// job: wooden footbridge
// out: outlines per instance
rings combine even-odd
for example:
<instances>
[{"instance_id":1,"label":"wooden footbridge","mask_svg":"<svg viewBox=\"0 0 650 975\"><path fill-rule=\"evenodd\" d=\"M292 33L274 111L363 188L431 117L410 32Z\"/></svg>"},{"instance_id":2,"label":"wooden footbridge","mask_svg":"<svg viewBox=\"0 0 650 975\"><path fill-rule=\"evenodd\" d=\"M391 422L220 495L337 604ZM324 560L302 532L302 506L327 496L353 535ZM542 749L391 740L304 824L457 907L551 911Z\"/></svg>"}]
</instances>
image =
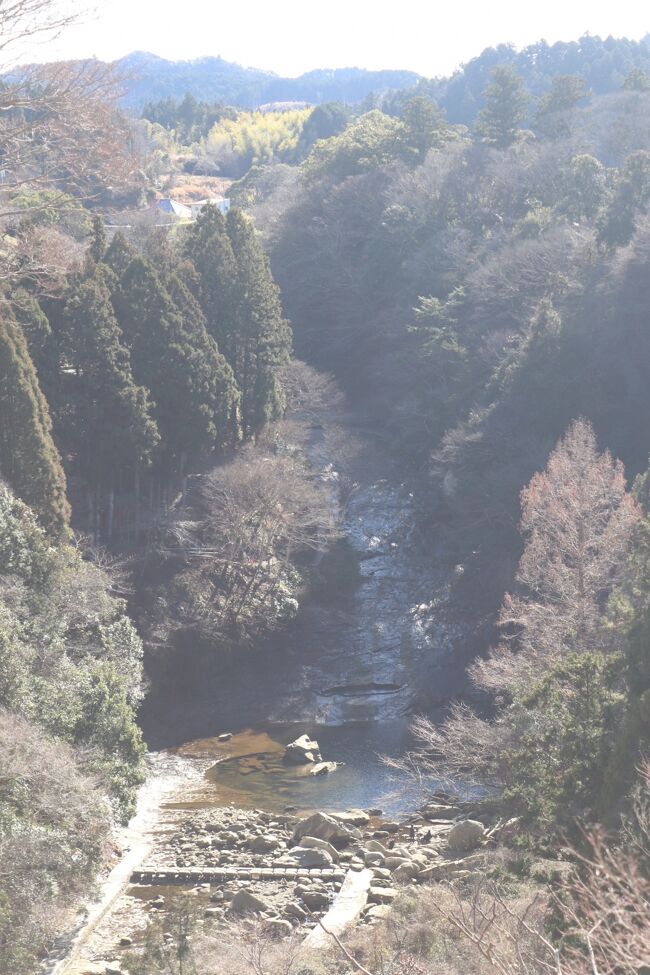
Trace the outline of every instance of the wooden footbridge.
<instances>
[{"instance_id":1,"label":"wooden footbridge","mask_svg":"<svg viewBox=\"0 0 650 975\"><path fill-rule=\"evenodd\" d=\"M176 868L162 867L137 869L131 874L130 883L134 885L188 885L200 883L222 883L235 880L258 881L276 881L281 880L298 881L302 879L317 879L334 884L342 883L346 875L344 870L337 868L308 868L276 867L261 868L221 867L204 867Z\"/></svg>"}]
</instances>

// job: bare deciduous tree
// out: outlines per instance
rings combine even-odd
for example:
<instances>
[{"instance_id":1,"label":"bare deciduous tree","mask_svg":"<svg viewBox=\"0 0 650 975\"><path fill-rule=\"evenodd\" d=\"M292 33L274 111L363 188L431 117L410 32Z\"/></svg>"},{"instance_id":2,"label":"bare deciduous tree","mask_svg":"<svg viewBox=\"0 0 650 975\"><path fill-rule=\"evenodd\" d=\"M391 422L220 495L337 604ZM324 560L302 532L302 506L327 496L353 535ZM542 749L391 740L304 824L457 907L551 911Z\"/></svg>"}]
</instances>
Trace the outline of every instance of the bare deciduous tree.
<instances>
[{"instance_id":1,"label":"bare deciduous tree","mask_svg":"<svg viewBox=\"0 0 650 975\"><path fill-rule=\"evenodd\" d=\"M623 843L614 845L601 833L589 835L590 854L586 856L576 853L579 868L564 886L563 895L557 898L558 907L563 912L569 933L573 936L574 946L567 940L565 974L570 975L617 975L621 973L639 973L650 968L650 831L647 816L647 804L650 799L650 764L646 760L641 769L641 782L635 820Z\"/></svg>"},{"instance_id":2,"label":"bare deciduous tree","mask_svg":"<svg viewBox=\"0 0 650 975\"><path fill-rule=\"evenodd\" d=\"M612 590L621 578L634 529L642 513L626 489L623 467L607 453L598 453L594 431L586 420L576 420L551 454L545 471L536 474L522 493L522 531L527 539L517 574L520 592L505 597L500 619L505 639L486 659L475 662L468 670L477 687L490 693L499 707L494 717L486 719L464 704L453 707L446 721L438 726L424 719L416 722L417 753L409 759L411 766L423 777L477 783L498 788L510 787L522 773L522 765L515 762L524 735L535 737L543 734L543 716L524 706L509 706L513 700L520 704L561 661L571 655L607 651L612 643L606 608ZM574 692L570 682L555 689L567 699Z\"/></svg>"},{"instance_id":3,"label":"bare deciduous tree","mask_svg":"<svg viewBox=\"0 0 650 975\"><path fill-rule=\"evenodd\" d=\"M43 43L75 20L79 12L75 4L62 4L54 0L0 0L0 60L5 68L0 87L0 230L6 232L0 248L0 279L11 280L18 272L23 280L32 279L43 286L60 272L63 254L60 242L34 233L34 218L39 219L69 203L68 193L79 199L90 199L104 187L120 187L132 182L135 166L129 148L129 125L115 107L121 89L111 69L97 61L71 62L9 67L12 57L24 57L28 47L40 39ZM67 253L63 270L70 270L71 261Z\"/></svg>"},{"instance_id":4,"label":"bare deciduous tree","mask_svg":"<svg viewBox=\"0 0 650 975\"><path fill-rule=\"evenodd\" d=\"M245 448L230 462L216 468L203 478L200 494L202 517L196 522L181 519L170 527L191 568L179 578L182 625L196 626L209 638L244 640L295 613L300 582L298 563L306 565L338 535L337 513L325 488L300 452L283 446L258 445Z\"/></svg>"},{"instance_id":5,"label":"bare deciduous tree","mask_svg":"<svg viewBox=\"0 0 650 975\"><path fill-rule=\"evenodd\" d=\"M527 541L516 576L521 592L506 595L499 620L505 638L498 648L471 669L472 678L479 687L497 693L529 685L568 653L604 649L609 641L604 628L604 609L608 597L621 575L634 528L641 515L640 507L627 492L623 465L607 452L599 454L594 431L585 419L576 420L551 454L545 471L535 475L522 493L521 531Z\"/></svg>"},{"instance_id":6,"label":"bare deciduous tree","mask_svg":"<svg viewBox=\"0 0 650 975\"><path fill-rule=\"evenodd\" d=\"M0 49L3 63L24 55L26 43L33 44L38 40L48 40L57 35L65 28L76 21L82 10L79 4L74 2L63 3L58 0L1 0L0 5Z\"/></svg>"}]
</instances>

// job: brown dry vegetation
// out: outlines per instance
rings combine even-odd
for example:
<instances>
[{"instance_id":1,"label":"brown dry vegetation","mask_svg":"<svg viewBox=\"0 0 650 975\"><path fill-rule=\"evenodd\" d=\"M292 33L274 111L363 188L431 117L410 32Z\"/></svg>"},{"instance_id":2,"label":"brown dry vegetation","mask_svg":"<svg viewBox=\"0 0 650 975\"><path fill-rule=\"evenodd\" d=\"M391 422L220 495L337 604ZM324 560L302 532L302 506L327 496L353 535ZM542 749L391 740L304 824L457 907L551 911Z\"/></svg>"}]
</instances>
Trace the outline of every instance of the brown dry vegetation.
<instances>
[{"instance_id":1,"label":"brown dry vegetation","mask_svg":"<svg viewBox=\"0 0 650 975\"><path fill-rule=\"evenodd\" d=\"M220 196L226 196L232 180L218 177L203 176L180 173L171 176L160 195L161 197L170 196L176 201L186 205L204 199Z\"/></svg>"}]
</instances>

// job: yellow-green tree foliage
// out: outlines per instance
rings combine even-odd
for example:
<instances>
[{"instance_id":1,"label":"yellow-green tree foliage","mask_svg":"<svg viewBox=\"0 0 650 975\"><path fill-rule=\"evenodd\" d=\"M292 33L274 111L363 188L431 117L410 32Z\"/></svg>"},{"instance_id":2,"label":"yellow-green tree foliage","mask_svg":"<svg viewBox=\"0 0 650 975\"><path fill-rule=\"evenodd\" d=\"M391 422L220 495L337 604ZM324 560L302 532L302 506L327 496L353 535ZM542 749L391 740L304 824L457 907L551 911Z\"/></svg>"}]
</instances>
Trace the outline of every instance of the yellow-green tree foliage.
<instances>
[{"instance_id":1,"label":"yellow-green tree foliage","mask_svg":"<svg viewBox=\"0 0 650 975\"><path fill-rule=\"evenodd\" d=\"M241 113L235 120L223 119L212 128L206 139L206 153L217 164L224 175L236 177L243 175L252 165L274 161L291 162L295 155L305 122L311 113L311 108L297 110Z\"/></svg>"}]
</instances>

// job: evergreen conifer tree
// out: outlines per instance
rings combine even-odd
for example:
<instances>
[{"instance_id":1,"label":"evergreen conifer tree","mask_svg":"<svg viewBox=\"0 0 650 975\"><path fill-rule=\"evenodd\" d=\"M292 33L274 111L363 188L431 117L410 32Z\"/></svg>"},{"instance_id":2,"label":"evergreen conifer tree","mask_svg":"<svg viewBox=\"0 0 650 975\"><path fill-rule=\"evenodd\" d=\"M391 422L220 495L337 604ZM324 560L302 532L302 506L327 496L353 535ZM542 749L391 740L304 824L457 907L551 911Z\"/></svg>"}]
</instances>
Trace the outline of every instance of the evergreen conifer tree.
<instances>
[{"instance_id":1,"label":"evergreen conifer tree","mask_svg":"<svg viewBox=\"0 0 650 975\"><path fill-rule=\"evenodd\" d=\"M92 226L90 243L88 253L91 260L95 263L101 262L104 258L107 248L107 239L103 219L98 215L94 215L92 219Z\"/></svg>"},{"instance_id":2,"label":"evergreen conifer tree","mask_svg":"<svg viewBox=\"0 0 650 975\"><path fill-rule=\"evenodd\" d=\"M186 243L186 254L198 274L194 289L205 316L208 330L237 375L237 352L238 346L236 320L234 312L234 301L236 286L236 261L226 229L225 219L216 208L208 206L203 211L190 231Z\"/></svg>"},{"instance_id":3,"label":"evergreen conifer tree","mask_svg":"<svg viewBox=\"0 0 650 975\"><path fill-rule=\"evenodd\" d=\"M506 148L515 141L521 123L525 118L530 97L521 78L510 65L495 67L492 73L491 82L484 91L486 103L477 120L476 129L486 142L498 148Z\"/></svg>"},{"instance_id":4,"label":"evergreen conifer tree","mask_svg":"<svg viewBox=\"0 0 650 975\"><path fill-rule=\"evenodd\" d=\"M131 353L135 378L149 389L155 401L155 413L162 439L161 447L167 462L182 471L188 457L223 444L228 438L228 424L236 402L237 394L231 372L200 322L192 319L193 303L189 294L177 283L176 290L185 304L185 315L175 304L151 264L145 258L137 257L130 263L121 279L115 302L118 318Z\"/></svg>"},{"instance_id":5,"label":"evergreen conifer tree","mask_svg":"<svg viewBox=\"0 0 650 975\"><path fill-rule=\"evenodd\" d=\"M117 233L104 253L102 260L113 272L119 278L124 274L131 261L137 256L137 252L133 246L128 242L122 233Z\"/></svg>"},{"instance_id":6,"label":"evergreen conifer tree","mask_svg":"<svg viewBox=\"0 0 650 975\"><path fill-rule=\"evenodd\" d=\"M210 419L205 429L204 450L223 446L228 442L238 438L240 430L239 408L240 396L233 371L208 329L206 320L200 305L178 274L173 274L168 280L168 292L182 320L182 326L188 341L196 351L196 369L191 383L207 409ZM192 422L188 416L189 426Z\"/></svg>"},{"instance_id":7,"label":"evergreen conifer tree","mask_svg":"<svg viewBox=\"0 0 650 975\"><path fill-rule=\"evenodd\" d=\"M273 280L267 259L256 237L252 223L239 211L231 210L226 220L213 208L207 207L189 234L186 251L199 274L197 293L207 320L208 328L232 367L241 395L241 411L243 432L249 435L270 419L278 416L282 409L282 394L275 374L277 367L287 360L291 345L291 330L283 317L278 289Z\"/></svg>"},{"instance_id":8,"label":"evergreen conifer tree","mask_svg":"<svg viewBox=\"0 0 650 975\"><path fill-rule=\"evenodd\" d=\"M146 388L135 385L128 349L121 343L121 333L112 308L109 291L101 273L97 272L73 288L65 304L63 341L67 363L75 370L67 376L66 388L71 396L68 413L72 424L72 444L79 472L98 492L106 490L111 507L114 491L127 476L147 467L159 438Z\"/></svg>"},{"instance_id":9,"label":"evergreen conifer tree","mask_svg":"<svg viewBox=\"0 0 650 975\"><path fill-rule=\"evenodd\" d=\"M231 210L227 218L227 229L236 263L235 320L237 325L238 347L236 376L242 397L242 413L244 428L247 435L280 415L284 405L282 392L276 374L277 368L287 361L291 348L291 328L283 316L279 290L273 279L268 260L256 236L252 222L239 210Z\"/></svg>"},{"instance_id":10,"label":"evergreen conifer tree","mask_svg":"<svg viewBox=\"0 0 650 975\"><path fill-rule=\"evenodd\" d=\"M50 323L47 317L36 298L23 288L18 288L12 296L12 303L15 319L20 326L27 342L29 353L41 379L43 372L48 372L52 365L49 353L49 344L52 331Z\"/></svg>"},{"instance_id":11,"label":"evergreen conifer tree","mask_svg":"<svg viewBox=\"0 0 650 975\"><path fill-rule=\"evenodd\" d=\"M70 514L66 494L66 481L59 454L52 438L50 417L47 403L41 391L36 373L22 330L6 312L0 319L0 475L6 479L21 498L34 509L43 525L53 538L58 538L65 534Z\"/></svg>"}]
</instances>

